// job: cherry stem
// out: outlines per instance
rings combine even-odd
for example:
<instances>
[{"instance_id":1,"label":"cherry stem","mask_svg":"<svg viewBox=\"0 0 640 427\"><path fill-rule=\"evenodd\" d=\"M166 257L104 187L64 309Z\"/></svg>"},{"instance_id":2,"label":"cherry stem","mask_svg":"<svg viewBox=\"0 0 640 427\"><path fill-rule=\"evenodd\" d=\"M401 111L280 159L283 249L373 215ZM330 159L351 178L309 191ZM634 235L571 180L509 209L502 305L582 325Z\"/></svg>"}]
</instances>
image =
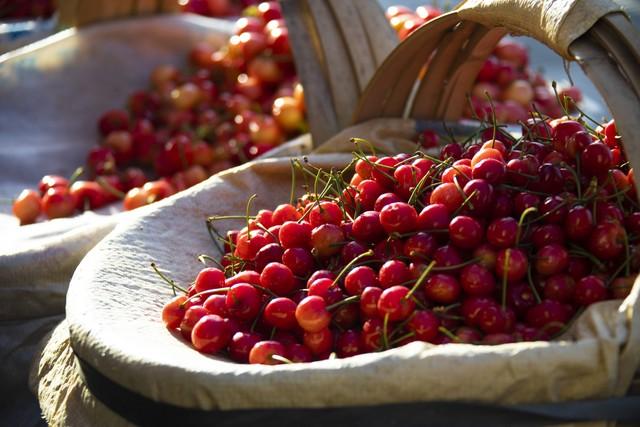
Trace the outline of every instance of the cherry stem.
<instances>
[{"instance_id":1,"label":"cherry stem","mask_svg":"<svg viewBox=\"0 0 640 427\"><path fill-rule=\"evenodd\" d=\"M454 265L438 267L435 267L431 270L435 272L442 271L448 271L453 270L470 265L476 263L481 259L480 257L476 257L461 263Z\"/></svg>"},{"instance_id":2,"label":"cherry stem","mask_svg":"<svg viewBox=\"0 0 640 427\"><path fill-rule=\"evenodd\" d=\"M75 183L78 179L84 172L84 168L81 166L77 168L76 168L69 179L69 187Z\"/></svg>"},{"instance_id":3,"label":"cherry stem","mask_svg":"<svg viewBox=\"0 0 640 427\"><path fill-rule=\"evenodd\" d=\"M384 350L389 349L388 331L389 313L386 313L383 322L383 340Z\"/></svg>"},{"instance_id":4,"label":"cherry stem","mask_svg":"<svg viewBox=\"0 0 640 427\"><path fill-rule=\"evenodd\" d=\"M511 249L507 249L505 252L505 258L503 266L502 288L501 305L503 310L507 309L506 308L507 285L507 281Z\"/></svg>"},{"instance_id":5,"label":"cherry stem","mask_svg":"<svg viewBox=\"0 0 640 427\"><path fill-rule=\"evenodd\" d=\"M159 270L154 262L153 263L152 261L151 266L158 275L167 283L172 287L172 290L175 297L176 293L175 290L177 289L187 294L188 292L187 290L183 288L178 285L171 279L161 272Z\"/></svg>"},{"instance_id":6,"label":"cherry stem","mask_svg":"<svg viewBox=\"0 0 640 427\"><path fill-rule=\"evenodd\" d=\"M342 300L328 306L326 308L327 311L330 311L343 305L361 301L360 300L360 295L354 295L346 298Z\"/></svg>"},{"instance_id":7,"label":"cherry stem","mask_svg":"<svg viewBox=\"0 0 640 427\"><path fill-rule=\"evenodd\" d=\"M524 210L521 214L518 222L518 226L516 234L515 246L517 247L519 244L520 238L522 234L522 230L525 217L529 214L535 212L539 211L538 210L537 208L532 206Z\"/></svg>"},{"instance_id":8,"label":"cherry stem","mask_svg":"<svg viewBox=\"0 0 640 427\"><path fill-rule=\"evenodd\" d=\"M124 199L126 195L121 191L113 187L107 180L102 177L97 177L96 181L103 189L112 195L120 199Z\"/></svg>"},{"instance_id":9,"label":"cherry stem","mask_svg":"<svg viewBox=\"0 0 640 427\"><path fill-rule=\"evenodd\" d=\"M340 283L339 282L342 278L352 266L360 260L366 257L368 257L374 255L374 254L373 250L369 250L353 258L339 273L334 280L334 284L338 285Z\"/></svg>"},{"instance_id":10,"label":"cherry stem","mask_svg":"<svg viewBox=\"0 0 640 427\"><path fill-rule=\"evenodd\" d=\"M423 283L426 279L428 275L434 267L436 263L436 261L431 261L431 262L425 269L421 274L418 279L414 285L404 297L405 300L411 298L415 292Z\"/></svg>"},{"instance_id":11,"label":"cherry stem","mask_svg":"<svg viewBox=\"0 0 640 427\"><path fill-rule=\"evenodd\" d=\"M442 326L439 326L438 329L439 333L440 332L451 339L456 342L460 342L460 338L454 334L446 328Z\"/></svg>"},{"instance_id":12,"label":"cherry stem","mask_svg":"<svg viewBox=\"0 0 640 427\"><path fill-rule=\"evenodd\" d=\"M473 210L473 205L470 201L472 197L476 195L478 190L473 190L471 194L465 197L465 198L462 203L456 210L453 214L453 217L457 216L460 211L467 205L469 205ZM457 187L460 188L460 187L457 181L457 177L454 177L454 180ZM464 191L462 194L464 195Z\"/></svg>"},{"instance_id":13,"label":"cherry stem","mask_svg":"<svg viewBox=\"0 0 640 427\"><path fill-rule=\"evenodd\" d=\"M249 242L251 239L251 234L249 230L250 228L250 219L251 219L249 214L252 202L257 196L257 194L252 194L247 201L245 209L245 219L247 227L247 235Z\"/></svg>"},{"instance_id":14,"label":"cherry stem","mask_svg":"<svg viewBox=\"0 0 640 427\"><path fill-rule=\"evenodd\" d=\"M602 271L605 270L604 265L593 255L581 247L574 244L569 244L570 251L569 252L570 255L576 255L584 257L590 260L594 264L595 264L598 269Z\"/></svg>"},{"instance_id":15,"label":"cherry stem","mask_svg":"<svg viewBox=\"0 0 640 427\"><path fill-rule=\"evenodd\" d=\"M537 303L541 303L541 298L537 290L532 277L532 266L533 265L529 264L527 270L527 281Z\"/></svg>"},{"instance_id":16,"label":"cherry stem","mask_svg":"<svg viewBox=\"0 0 640 427\"><path fill-rule=\"evenodd\" d=\"M230 290L230 287L222 287L224 288L209 289L196 293L191 296L190 296L181 304L181 308L182 307L189 301L203 295L208 295L213 294L222 293L226 292Z\"/></svg>"},{"instance_id":17,"label":"cherry stem","mask_svg":"<svg viewBox=\"0 0 640 427\"><path fill-rule=\"evenodd\" d=\"M290 200L289 204L293 205L294 201L295 190L296 178L295 168L293 159L290 160L291 172L291 181Z\"/></svg>"},{"instance_id":18,"label":"cherry stem","mask_svg":"<svg viewBox=\"0 0 640 427\"><path fill-rule=\"evenodd\" d=\"M367 145L371 150L372 155L376 156L376 151L374 145L368 140L363 138L354 137L350 138L350 142L354 143L360 152L362 150L358 144L363 143Z\"/></svg>"},{"instance_id":19,"label":"cherry stem","mask_svg":"<svg viewBox=\"0 0 640 427\"><path fill-rule=\"evenodd\" d=\"M203 264L206 265L208 260L212 262L218 267L222 270L224 270L224 266L218 261L212 257L208 255L204 254L200 254L197 259Z\"/></svg>"},{"instance_id":20,"label":"cherry stem","mask_svg":"<svg viewBox=\"0 0 640 427\"><path fill-rule=\"evenodd\" d=\"M247 217L250 219L256 219L256 216L238 215L216 215L212 216L209 216L207 219L208 222L211 222L221 220L241 219L243 220L247 219Z\"/></svg>"},{"instance_id":21,"label":"cherry stem","mask_svg":"<svg viewBox=\"0 0 640 427\"><path fill-rule=\"evenodd\" d=\"M213 225L213 221L210 216L206 221L206 225L208 233L214 244L219 253L223 256L225 252L224 249L220 244L218 240L226 240L219 234L217 230Z\"/></svg>"},{"instance_id":22,"label":"cherry stem","mask_svg":"<svg viewBox=\"0 0 640 427\"><path fill-rule=\"evenodd\" d=\"M392 347L406 339L414 336L415 334L415 332L411 331L391 341L389 344Z\"/></svg>"}]
</instances>

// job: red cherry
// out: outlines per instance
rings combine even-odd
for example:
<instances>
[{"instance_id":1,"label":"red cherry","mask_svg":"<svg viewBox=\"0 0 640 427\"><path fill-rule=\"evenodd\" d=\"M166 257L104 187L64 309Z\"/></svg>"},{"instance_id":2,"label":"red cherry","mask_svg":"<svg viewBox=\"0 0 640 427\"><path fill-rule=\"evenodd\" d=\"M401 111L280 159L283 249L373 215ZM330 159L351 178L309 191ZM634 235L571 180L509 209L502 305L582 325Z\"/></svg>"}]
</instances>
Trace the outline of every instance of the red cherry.
<instances>
[{"instance_id":1,"label":"red cherry","mask_svg":"<svg viewBox=\"0 0 640 427\"><path fill-rule=\"evenodd\" d=\"M400 321L407 318L415 308L415 302L410 298L408 298L409 289L403 286L391 286L383 291L378 301L378 309L379 315L383 318L388 315L390 321Z\"/></svg>"},{"instance_id":2,"label":"red cherry","mask_svg":"<svg viewBox=\"0 0 640 427\"><path fill-rule=\"evenodd\" d=\"M563 244L565 240L564 231L562 227L556 224L545 224L534 228L531 237L531 239L534 245L538 249L550 244Z\"/></svg>"},{"instance_id":3,"label":"red cherry","mask_svg":"<svg viewBox=\"0 0 640 427\"><path fill-rule=\"evenodd\" d=\"M77 204L75 199L67 187L55 187L53 188L49 188L42 199L42 209L47 217L50 219L66 217L70 216L74 213Z\"/></svg>"},{"instance_id":4,"label":"red cherry","mask_svg":"<svg viewBox=\"0 0 640 427\"><path fill-rule=\"evenodd\" d=\"M398 260L390 260L383 264L379 271L378 277L380 284L383 288L388 288L394 286L403 284L411 279L409 270L406 264Z\"/></svg>"},{"instance_id":5,"label":"red cherry","mask_svg":"<svg viewBox=\"0 0 640 427\"><path fill-rule=\"evenodd\" d=\"M400 202L398 203L393 203L384 207L380 213L380 222L386 232L391 233L395 232L400 233L406 233L415 230L417 226L418 216L412 205Z\"/></svg>"},{"instance_id":6,"label":"red cherry","mask_svg":"<svg viewBox=\"0 0 640 427\"><path fill-rule=\"evenodd\" d=\"M259 314L261 303L261 293L248 283L239 283L233 285L228 292L226 298L226 303L229 314L234 317L240 320L250 320L255 318Z\"/></svg>"},{"instance_id":7,"label":"red cherry","mask_svg":"<svg viewBox=\"0 0 640 427\"><path fill-rule=\"evenodd\" d=\"M409 237L404 243L403 250L404 255L417 261L430 258L437 248L437 241L431 234L423 232L419 232L414 235Z\"/></svg>"},{"instance_id":8,"label":"red cherry","mask_svg":"<svg viewBox=\"0 0 640 427\"><path fill-rule=\"evenodd\" d=\"M452 243L458 247L465 249L473 249L479 245L483 236L483 231L482 227L478 221L471 217L461 215L452 219L449 225L449 236Z\"/></svg>"},{"instance_id":9,"label":"red cherry","mask_svg":"<svg viewBox=\"0 0 640 427\"><path fill-rule=\"evenodd\" d=\"M284 248L305 247L309 247L310 245L312 226L307 222L285 221L282 225L279 231L278 237L281 244Z\"/></svg>"},{"instance_id":10,"label":"red cherry","mask_svg":"<svg viewBox=\"0 0 640 427\"><path fill-rule=\"evenodd\" d=\"M337 254L341 249L341 245L344 241L345 237L341 227L334 224L323 224L314 228L311 233L311 243L318 256L323 257L328 257Z\"/></svg>"},{"instance_id":11,"label":"red cherry","mask_svg":"<svg viewBox=\"0 0 640 427\"><path fill-rule=\"evenodd\" d=\"M373 286L364 288L362 292L360 300L360 309L362 313L366 317L375 317L378 315L377 304L380 297L383 291L381 288Z\"/></svg>"},{"instance_id":12,"label":"red cherry","mask_svg":"<svg viewBox=\"0 0 640 427\"><path fill-rule=\"evenodd\" d=\"M581 155L581 170L588 176L601 176L606 174L613 164L613 160L611 150L604 144L600 142L593 142L585 148Z\"/></svg>"},{"instance_id":13,"label":"red cherry","mask_svg":"<svg viewBox=\"0 0 640 427\"><path fill-rule=\"evenodd\" d=\"M472 264L463 268L460 274L460 282L466 294L476 296L487 296L492 294L495 289L495 280L493 274L486 268L478 264Z\"/></svg>"},{"instance_id":14,"label":"red cherry","mask_svg":"<svg viewBox=\"0 0 640 427\"><path fill-rule=\"evenodd\" d=\"M301 301L296 308L295 315L297 321L301 328L309 332L317 332L327 327L330 323L331 317L330 313L327 311L324 299L318 296L308 296Z\"/></svg>"},{"instance_id":15,"label":"red cherry","mask_svg":"<svg viewBox=\"0 0 640 427\"><path fill-rule=\"evenodd\" d=\"M544 283L544 295L545 299L557 301L563 303L570 303L574 293L575 283L574 279L570 276L565 274L560 274L548 277Z\"/></svg>"},{"instance_id":16,"label":"red cherry","mask_svg":"<svg viewBox=\"0 0 640 427\"><path fill-rule=\"evenodd\" d=\"M535 269L538 273L544 276L549 276L561 273L565 270L568 265L569 255L568 251L564 247L557 244L550 244L541 248L536 255Z\"/></svg>"},{"instance_id":17,"label":"red cherry","mask_svg":"<svg viewBox=\"0 0 640 427\"><path fill-rule=\"evenodd\" d=\"M293 329L297 324L295 313L297 306L295 302L288 298L281 297L272 299L265 307L263 316L267 324L280 329L287 330Z\"/></svg>"},{"instance_id":18,"label":"red cherry","mask_svg":"<svg viewBox=\"0 0 640 427\"><path fill-rule=\"evenodd\" d=\"M323 201L314 206L309 214L309 221L313 228L322 224L329 223L329 224L340 225L343 219L343 213L338 204L334 202Z\"/></svg>"},{"instance_id":19,"label":"red cherry","mask_svg":"<svg viewBox=\"0 0 640 427\"><path fill-rule=\"evenodd\" d=\"M264 246L256 253L255 262L255 266L256 270L261 272L267 264L274 262L282 262L288 266L283 260L284 249L277 243L271 243Z\"/></svg>"},{"instance_id":20,"label":"red cherry","mask_svg":"<svg viewBox=\"0 0 640 427\"><path fill-rule=\"evenodd\" d=\"M577 205L570 209L565 220L565 230L568 236L571 240L580 242L589 236L594 225L592 215L589 209L579 205Z\"/></svg>"},{"instance_id":21,"label":"red cherry","mask_svg":"<svg viewBox=\"0 0 640 427\"><path fill-rule=\"evenodd\" d=\"M556 301L550 300L543 300L542 302L536 305L527 311L526 318L527 324L535 328L544 328L544 332L551 334L559 331L569 319L568 313L564 305Z\"/></svg>"},{"instance_id":22,"label":"red cherry","mask_svg":"<svg viewBox=\"0 0 640 427\"><path fill-rule=\"evenodd\" d=\"M212 314L201 317L193 328L191 334L191 340L195 348L202 353L214 354L226 347L230 339L230 333L224 319L217 315Z\"/></svg>"},{"instance_id":23,"label":"red cherry","mask_svg":"<svg viewBox=\"0 0 640 427\"><path fill-rule=\"evenodd\" d=\"M372 169L371 174L372 181L373 180L379 184L384 188L391 189L394 185L394 170L399 161L392 157L383 157L376 161Z\"/></svg>"},{"instance_id":24,"label":"red cherry","mask_svg":"<svg viewBox=\"0 0 640 427\"><path fill-rule=\"evenodd\" d=\"M301 215L296 209L295 207L289 204L281 204L274 209L272 216L272 225L281 225L288 221L297 221L300 219Z\"/></svg>"},{"instance_id":25,"label":"red cherry","mask_svg":"<svg viewBox=\"0 0 640 427\"><path fill-rule=\"evenodd\" d=\"M425 296L430 300L442 304L451 304L457 301L461 293L461 287L460 285L454 276L446 274L434 274L428 278L425 284L424 289Z\"/></svg>"},{"instance_id":26,"label":"red cherry","mask_svg":"<svg viewBox=\"0 0 640 427\"><path fill-rule=\"evenodd\" d=\"M362 345L362 338L360 333L356 330L346 330L345 332L341 333L338 337L336 345L336 349L338 356L342 358L354 356L359 354L363 352Z\"/></svg>"},{"instance_id":27,"label":"red cherry","mask_svg":"<svg viewBox=\"0 0 640 427\"><path fill-rule=\"evenodd\" d=\"M584 306L592 304L596 302L604 300L608 297L608 291L603 280L595 276L585 276L576 283L573 297L576 304Z\"/></svg>"},{"instance_id":28,"label":"red cherry","mask_svg":"<svg viewBox=\"0 0 640 427\"><path fill-rule=\"evenodd\" d=\"M449 211L445 205L436 203L437 204L431 204L425 207L421 212L418 218L418 228L422 230L444 229L449 227L448 226L450 219Z\"/></svg>"},{"instance_id":29,"label":"red cherry","mask_svg":"<svg viewBox=\"0 0 640 427\"><path fill-rule=\"evenodd\" d=\"M382 347L383 321L378 318L370 318L363 323L362 328L362 340L364 351L371 352L380 350Z\"/></svg>"},{"instance_id":30,"label":"red cherry","mask_svg":"<svg viewBox=\"0 0 640 427\"><path fill-rule=\"evenodd\" d=\"M164 305L162 312L162 318L163 322L168 329L175 329L179 327L185 315L186 309L183 304L187 301L187 297L183 295L175 297Z\"/></svg>"},{"instance_id":31,"label":"red cherry","mask_svg":"<svg viewBox=\"0 0 640 427\"><path fill-rule=\"evenodd\" d=\"M500 218L493 221L487 228L486 237L488 242L492 245L499 248L507 248L514 245L518 231L518 223L514 218L508 217Z\"/></svg>"},{"instance_id":32,"label":"red cherry","mask_svg":"<svg viewBox=\"0 0 640 427\"><path fill-rule=\"evenodd\" d=\"M286 345L286 349L288 356L289 360L295 363L307 363L313 361L313 355L309 349L305 346L301 344L295 343L290 344Z\"/></svg>"},{"instance_id":33,"label":"red cherry","mask_svg":"<svg viewBox=\"0 0 640 427\"><path fill-rule=\"evenodd\" d=\"M229 314L226 305L226 296L222 294L214 294L207 297L203 305L204 308L211 314L215 314L224 318L228 318Z\"/></svg>"},{"instance_id":34,"label":"red cherry","mask_svg":"<svg viewBox=\"0 0 640 427\"><path fill-rule=\"evenodd\" d=\"M482 215L489 211L494 199L494 194L493 187L485 180L475 179L468 182L463 189L465 196L469 198L468 206L468 211L475 215Z\"/></svg>"},{"instance_id":35,"label":"red cherry","mask_svg":"<svg viewBox=\"0 0 640 427\"><path fill-rule=\"evenodd\" d=\"M249 355L249 364L259 364L272 365L281 364L282 362L273 358L274 355L285 357L286 353L286 348L280 342L274 341L259 341L251 348Z\"/></svg>"},{"instance_id":36,"label":"red cherry","mask_svg":"<svg viewBox=\"0 0 640 427\"><path fill-rule=\"evenodd\" d=\"M589 237L588 244L589 249L597 258L604 260L609 260L614 259L621 255L624 252L625 242L627 240L626 233L623 227L617 223L611 222L605 222L597 225Z\"/></svg>"},{"instance_id":37,"label":"red cherry","mask_svg":"<svg viewBox=\"0 0 640 427\"><path fill-rule=\"evenodd\" d=\"M499 252L497 256L495 268L496 274L500 281L505 275L509 282L516 282L522 279L526 275L528 267L528 263L526 255L520 249L504 249ZM507 258L507 253L508 255L508 261Z\"/></svg>"},{"instance_id":38,"label":"red cherry","mask_svg":"<svg viewBox=\"0 0 640 427\"><path fill-rule=\"evenodd\" d=\"M324 328L315 332L305 331L303 337L304 344L311 352L311 353L320 358L328 356L333 346L333 334L329 328Z\"/></svg>"},{"instance_id":39,"label":"red cherry","mask_svg":"<svg viewBox=\"0 0 640 427\"><path fill-rule=\"evenodd\" d=\"M266 265L260 276L260 282L262 286L281 296L287 295L293 291L296 285L295 279L291 270L285 265L277 262L273 262Z\"/></svg>"},{"instance_id":40,"label":"red cherry","mask_svg":"<svg viewBox=\"0 0 640 427\"><path fill-rule=\"evenodd\" d=\"M520 315L524 314L531 307L536 304L535 296L529 284L527 283L516 283L518 284L509 285L507 291L507 303L510 308Z\"/></svg>"},{"instance_id":41,"label":"red cherry","mask_svg":"<svg viewBox=\"0 0 640 427\"><path fill-rule=\"evenodd\" d=\"M344 282L344 287L348 294L353 295L360 295L366 287L374 286L379 288L380 284L376 273L371 267L365 266L359 266L350 271L345 277Z\"/></svg>"},{"instance_id":42,"label":"red cherry","mask_svg":"<svg viewBox=\"0 0 640 427\"><path fill-rule=\"evenodd\" d=\"M20 220L20 224L23 225L33 223L37 219L41 212L42 208L40 195L36 191L25 189L19 195L13 202L12 209L13 214Z\"/></svg>"},{"instance_id":43,"label":"red cherry","mask_svg":"<svg viewBox=\"0 0 640 427\"><path fill-rule=\"evenodd\" d=\"M362 212L353 222L352 234L354 238L362 242L373 243L378 241L384 236L384 229L380 222L380 213L375 211Z\"/></svg>"},{"instance_id":44,"label":"red cherry","mask_svg":"<svg viewBox=\"0 0 640 427\"><path fill-rule=\"evenodd\" d=\"M248 363L250 351L255 345L257 343L262 340L261 336L257 333L245 332L236 332L231 339L228 346L229 354L233 360L243 363Z\"/></svg>"},{"instance_id":45,"label":"red cherry","mask_svg":"<svg viewBox=\"0 0 640 427\"><path fill-rule=\"evenodd\" d=\"M181 334L186 340L191 341L191 333L196 323L203 317L210 313L200 305L194 305L187 308L182 319L180 323L180 330Z\"/></svg>"},{"instance_id":46,"label":"red cherry","mask_svg":"<svg viewBox=\"0 0 640 427\"><path fill-rule=\"evenodd\" d=\"M450 214L456 211L462 204L464 200L464 196L463 194L454 183L443 183L436 187L431 194L429 201L430 204L440 204L444 205L448 213Z\"/></svg>"},{"instance_id":47,"label":"red cherry","mask_svg":"<svg viewBox=\"0 0 640 427\"><path fill-rule=\"evenodd\" d=\"M282 263L288 267L295 276L307 276L312 271L315 264L315 260L312 255L307 249L301 248L292 248L285 250L281 257Z\"/></svg>"}]
</instances>

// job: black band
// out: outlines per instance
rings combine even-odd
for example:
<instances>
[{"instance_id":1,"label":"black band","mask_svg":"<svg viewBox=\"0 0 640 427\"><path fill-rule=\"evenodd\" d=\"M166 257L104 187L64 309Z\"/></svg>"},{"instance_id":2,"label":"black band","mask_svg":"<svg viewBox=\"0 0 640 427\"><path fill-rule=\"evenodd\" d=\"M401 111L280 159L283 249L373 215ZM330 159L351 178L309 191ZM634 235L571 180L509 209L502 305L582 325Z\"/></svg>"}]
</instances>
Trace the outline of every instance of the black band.
<instances>
[{"instance_id":1,"label":"black band","mask_svg":"<svg viewBox=\"0 0 640 427\"><path fill-rule=\"evenodd\" d=\"M93 395L112 411L132 423L143 426L197 426L201 425L230 426L242 426L247 425L265 427L308 426L312 427L334 425L391 427L396 426L441 426L452 427L473 425L478 426L543 426L564 422L598 420L640 422L640 395L614 399L538 405L498 406L473 403L449 402L425 402L368 406L356 406L333 408L288 408L212 411L185 408L152 400L126 388L109 379L76 354L84 382Z\"/></svg>"}]
</instances>

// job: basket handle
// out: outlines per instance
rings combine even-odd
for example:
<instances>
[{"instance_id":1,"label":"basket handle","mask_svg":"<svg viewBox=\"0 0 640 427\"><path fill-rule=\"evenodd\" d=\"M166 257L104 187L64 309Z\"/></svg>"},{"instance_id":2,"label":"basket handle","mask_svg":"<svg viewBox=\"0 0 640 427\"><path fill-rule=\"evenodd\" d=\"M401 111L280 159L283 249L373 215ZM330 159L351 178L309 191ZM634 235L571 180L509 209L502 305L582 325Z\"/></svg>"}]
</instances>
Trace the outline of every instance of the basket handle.
<instances>
[{"instance_id":1,"label":"basket handle","mask_svg":"<svg viewBox=\"0 0 640 427\"><path fill-rule=\"evenodd\" d=\"M462 19L476 22L491 28L498 27L504 27L511 33L518 35L528 35L544 43L560 55L567 59L573 59L569 47L574 41L591 29L598 20L609 13L622 11L620 6L608 0L570 0L564 1L546 0L464 0L456 9Z\"/></svg>"}]
</instances>

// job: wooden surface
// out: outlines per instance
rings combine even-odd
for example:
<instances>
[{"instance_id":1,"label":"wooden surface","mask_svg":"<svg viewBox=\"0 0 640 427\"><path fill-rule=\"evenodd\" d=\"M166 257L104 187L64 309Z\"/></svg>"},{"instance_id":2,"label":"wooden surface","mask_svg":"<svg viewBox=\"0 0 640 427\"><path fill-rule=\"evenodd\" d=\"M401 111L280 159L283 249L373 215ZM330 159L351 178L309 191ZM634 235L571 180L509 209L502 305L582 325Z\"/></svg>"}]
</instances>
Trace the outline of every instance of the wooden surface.
<instances>
[{"instance_id":1,"label":"wooden surface","mask_svg":"<svg viewBox=\"0 0 640 427\"><path fill-rule=\"evenodd\" d=\"M397 36L387 22L382 9L376 0L356 0L346 2L342 0L282 0L281 4L287 25L298 74L304 88L306 105L314 145L318 145L352 123L353 115L359 99L377 69L397 43Z\"/></svg>"}]
</instances>

